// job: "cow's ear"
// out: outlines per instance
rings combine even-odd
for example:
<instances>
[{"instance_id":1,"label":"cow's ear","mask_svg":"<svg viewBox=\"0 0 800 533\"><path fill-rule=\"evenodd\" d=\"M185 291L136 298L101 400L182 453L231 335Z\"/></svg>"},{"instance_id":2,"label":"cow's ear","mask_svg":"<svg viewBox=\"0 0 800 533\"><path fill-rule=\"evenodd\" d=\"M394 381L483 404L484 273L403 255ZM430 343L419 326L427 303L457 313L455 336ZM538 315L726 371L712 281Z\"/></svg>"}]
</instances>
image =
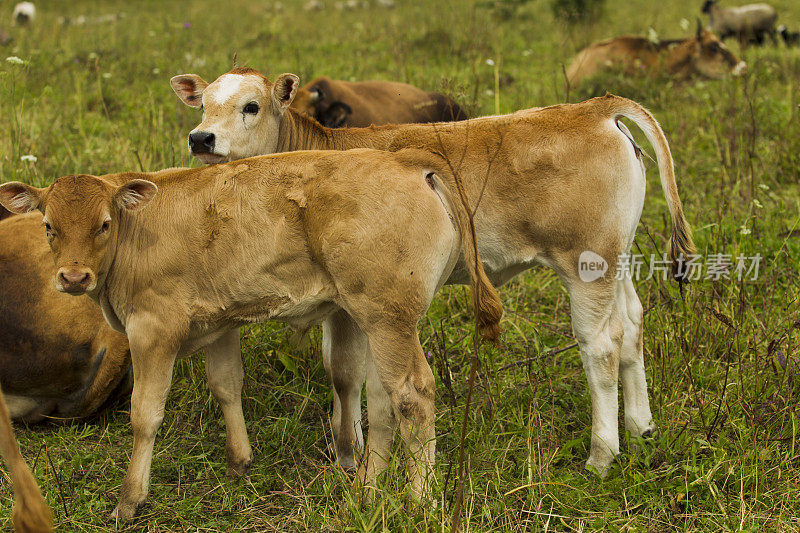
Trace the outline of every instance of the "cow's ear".
<instances>
[{"instance_id":1,"label":"cow's ear","mask_svg":"<svg viewBox=\"0 0 800 533\"><path fill-rule=\"evenodd\" d=\"M201 106L202 100L202 94L204 90L209 84L196 74L183 74L171 78L170 83L174 91L181 100L188 106L197 108Z\"/></svg>"},{"instance_id":2,"label":"cow's ear","mask_svg":"<svg viewBox=\"0 0 800 533\"><path fill-rule=\"evenodd\" d=\"M309 90L310 96L310 101L315 104L325 99L325 94L323 90L318 86L314 86Z\"/></svg>"},{"instance_id":3,"label":"cow's ear","mask_svg":"<svg viewBox=\"0 0 800 533\"><path fill-rule=\"evenodd\" d=\"M0 185L0 204L12 213L21 214L33 211L39 208L41 204L41 200L45 189L36 188L21 182L10 182Z\"/></svg>"},{"instance_id":4,"label":"cow's ear","mask_svg":"<svg viewBox=\"0 0 800 533\"><path fill-rule=\"evenodd\" d=\"M271 96L276 108L282 114L292 102L298 90L300 78L292 73L284 73L279 76L273 84Z\"/></svg>"},{"instance_id":5,"label":"cow's ear","mask_svg":"<svg viewBox=\"0 0 800 533\"><path fill-rule=\"evenodd\" d=\"M115 193L114 198L115 203L121 208L130 211L138 211L147 205L157 193L158 189L156 185L149 181L141 179L135 179L119 187Z\"/></svg>"}]
</instances>

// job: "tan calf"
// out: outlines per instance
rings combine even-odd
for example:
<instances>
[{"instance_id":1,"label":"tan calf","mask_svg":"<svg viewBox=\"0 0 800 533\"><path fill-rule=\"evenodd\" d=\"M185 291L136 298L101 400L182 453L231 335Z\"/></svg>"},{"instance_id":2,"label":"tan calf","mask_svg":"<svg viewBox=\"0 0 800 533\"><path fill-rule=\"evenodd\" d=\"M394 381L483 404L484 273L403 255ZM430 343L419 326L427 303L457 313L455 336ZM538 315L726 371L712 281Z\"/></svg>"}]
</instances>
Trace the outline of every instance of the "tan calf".
<instances>
[{"instance_id":1,"label":"tan calf","mask_svg":"<svg viewBox=\"0 0 800 533\"><path fill-rule=\"evenodd\" d=\"M237 69L208 84L196 75L184 75L178 94L189 106L204 105L204 121L190 133L204 132L216 136L214 150L194 152L204 162L231 160L258 154L308 149L344 150L361 146L392 150L413 147L439 152L453 164L464 184L470 205L480 205L475 219L480 253L488 275L497 286L537 263L549 266L559 274L570 294L573 329L578 340L592 398L592 445L587 465L604 474L619 451L617 389L618 375L622 379L625 407L625 426L634 436L647 435L654 429L647 393L642 346L642 307L630 279L614 279L619 255L630 251L644 201L645 171L637 149L619 120L625 117L638 124L656 151L663 190L672 219L670 253L676 273L680 278L681 258L695 251L678 194L669 146L659 125L646 109L629 100L609 95L577 104L556 106L458 122L336 129L326 128L289 108L300 80L293 74L280 75L273 84L255 70ZM375 457L387 457L395 424L388 394L375 377L366 340L342 313L323 322L323 356L336 391L332 424L340 463L354 465L354 450L361 447L360 388L366 374L370 432L367 459L361 470L362 477L386 466ZM609 267L606 275L592 282L582 281L578 268L581 255L585 250L600 255ZM460 284L468 278L458 266L447 282ZM256 106L257 112L243 116L245 106Z\"/></svg>"},{"instance_id":2,"label":"tan calf","mask_svg":"<svg viewBox=\"0 0 800 533\"><path fill-rule=\"evenodd\" d=\"M126 395L131 391L130 358L126 336L112 330L106 323L97 305L87 297L73 298L57 291L53 281L56 270L42 228L41 217L34 215L16 215L2 219L3 212L10 214L6 209L0 209L0 380L12 418L33 422L49 417L60 419L81 418L96 414L100 408L120 396Z\"/></svg>"},{"instance_id":3,"label":"tan calf","mask_svg":"<svg viewBox=\"0 0 800 533\"><path fill-rule=\"evenodd\" d=\"M712 79L717 79L732 75L736 76L744 72L746 64L734 55L715 35L698 25L697 34L692 38L654 43L643 37L623 36L595 43L580 51L571 62L566 72L569 83L575 85L604 71L613 70L622 72L628 75L663 75L682 80L696 77Z\"/></svg>"},{"instance_id":4,"label":"tan calf","mask_svg":"<svg viewBox=\"0 0 800 533\"><path fill-rule=\"evenodd\" d=\"M49 508L45 502L33 476L22 456L15 438L8 411L2 392L0 390L0 453L9 469L15 497L15 504L12 516L12 521L15 531L22 533L42 533L52 531L52 516Z\"/></svg>"},{"instance_id":5,"label":"tan calf","mask_svg":"<svg viewBox=\"0 0 800 533\"><path fill-rule=\"evenodd\" d=\"M352 152L304 152L251 159L212 167L155 174L130 173L105 176L68 176L41 190L15 181L0 186L0 202L12 211L41 210L56 265L55 283L59 290L72 294L86 294L99 303L108 322L128 335L135 379L131 407L134 448L115 514L120 521L131 518L146 498L155 434L161 422L175 359L205 347L209 385L225 416L229 470L244 472L252 458L241 407L242 367L237 327L252 322L280 319L302 330L339 311L369 343L376 375L385 392L408 449L412 492L419 498L426 496L435 447L434 416L434 379L421 348L415 327L438 289L448 279L462 252L476 291L478 318L485 335L496 339L502 309L496 293L480 267L463 210L443 181L453 182L443 159L424 151L385 152L363 150Z\"/></svg>"},{"instance_id":6,"label":"tan calf","mask_svg":"<svg viewBox=\"0 0 800 533\"><path fill-rule=\"evenodd\" d=\"M353 82L334 80L322 75L299 89L291 105L296 110L311 116L327 127L359 127L388 124L441 122L467 119L466 113L450 98L442 94L425 91L404 83L383 81L369 81ZM176 77L173 86L180 85L180 77Z\"/></svg>"}]
</instances>

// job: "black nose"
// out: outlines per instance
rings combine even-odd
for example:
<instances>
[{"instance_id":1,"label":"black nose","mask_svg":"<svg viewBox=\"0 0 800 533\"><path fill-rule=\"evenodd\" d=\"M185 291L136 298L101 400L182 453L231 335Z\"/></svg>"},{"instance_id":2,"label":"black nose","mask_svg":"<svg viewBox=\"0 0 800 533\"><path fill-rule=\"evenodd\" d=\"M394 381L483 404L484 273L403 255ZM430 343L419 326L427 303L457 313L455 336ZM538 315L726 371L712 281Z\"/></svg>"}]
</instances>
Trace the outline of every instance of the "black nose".
<instances>
[{"instance_id":1,"label":"black nose","mask_svg":"<svg viewBox=\"0 0 800 533\"><path fill-rule=\"evenodd\" d=\"M199 131L190 134L188 142L191 153L196 154L208 153L210 154L214 152L215 136L212 132Z\"/></svg>"}]
</instances>

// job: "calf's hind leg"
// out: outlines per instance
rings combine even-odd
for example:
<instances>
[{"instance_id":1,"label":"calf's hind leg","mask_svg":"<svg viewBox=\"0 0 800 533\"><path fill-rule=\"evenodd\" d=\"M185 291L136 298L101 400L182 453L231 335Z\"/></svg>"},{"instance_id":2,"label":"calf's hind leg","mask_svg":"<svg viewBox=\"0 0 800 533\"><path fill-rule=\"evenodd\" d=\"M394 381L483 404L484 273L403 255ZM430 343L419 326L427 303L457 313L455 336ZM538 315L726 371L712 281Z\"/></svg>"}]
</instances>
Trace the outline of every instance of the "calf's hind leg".
<instances>
[{"instance_id":1,"label":"calf's hind leg","mask_svg":"<svg viewBox=\"0 0 800 533\"><path fill-rule=\"evenodd\" d=\"M568 283L573 329L579 344L581 356L590 391L592 403L592 430L590 454L586 467L594 469L604 478L612 462L619 453L618 414L618 381L620 352L623 338L622 323L616 306L615 293L616 279L606 280L602 278L591 282L585 282L578 279Z\"/></svg>"},{"instance_id":2,"label":"calf's hind leg","mask_svg":"<svg viewBox=\"0 0 800 533\"><path fill-rule=\"evenodd\" d=\"M243 372L239 331L235 329L227 333L205 348L207 378L211 392L219 403L223 413L226 429L226 454L229 476L244 475L252 463L252 452L248 437L242 406L241 394L243 382Z\"/></svg>"},{"instance_id":3,"label":"calf's hind leg","mask_svg":"<svg viewBox=\"0 0 800 533\"><path fill-rule=\"evenodd\" d=\"M617 282L617 306L624 330L620 360L620 371L623 390L625 421L626 429L635 437L651 435L655 429L649 404L643 354L643 309L634 287L632 280L627 279Z\"/></svg>"},{"instance_id":4,"label":"calf's hind leg","mask_svg":"<svg viewBox=\"0 0 800 533\"><path fill-rule=\"evenodd\" d=\"M383 329L372 331L368 334L372 360L377 377L391 403L392 410L409 455L409 472L412 494L415 500L420 501L429 496L432 471L435 454L434 402L435 382L433 374L424 356L415 327L407 328L401 326L396 329ZM367 449L367 465L361 470L365 477L360 481L373 484L380 468L385 468L387 449L391 444L391 439L387 439L382 427L380 450ZM372 399L379 399L377 394L370 394L369 411L373 411ZM377 443L371 434L373 428L370 424L369 444ZM374 379L370 379L367 384L370 388L375 386Z\"/></svg>"}]
</instances>

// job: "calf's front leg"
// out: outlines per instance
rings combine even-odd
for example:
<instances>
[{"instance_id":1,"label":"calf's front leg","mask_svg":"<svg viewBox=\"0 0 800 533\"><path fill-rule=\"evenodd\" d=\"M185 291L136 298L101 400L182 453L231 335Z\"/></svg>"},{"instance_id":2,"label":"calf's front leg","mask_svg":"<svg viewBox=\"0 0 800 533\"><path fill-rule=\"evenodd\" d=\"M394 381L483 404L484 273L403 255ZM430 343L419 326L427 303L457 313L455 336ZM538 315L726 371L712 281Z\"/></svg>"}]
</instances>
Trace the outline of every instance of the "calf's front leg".
<instances>
[{"instance_id":1,"label":"calf's front leg","mask_svg":"<svg viewBox=\"0 0 800 533\"><path fill-rule=\"evenodd\" d=\"M111 517L119 523L123 523L131 519L145 500L149 489L150 473L155 436L163 418L165 404L171 383L177 348L165 341L171 337L160 332L142 331L135 327L129 327L128 332L134 376L134 385L131 400L131 422L133 433L133 449L130 462L120 492L120 499Z\"/></svg>"},{"instance_id":2,"label":"calf's front leg","mask_svg":"<svg viewBox=\"0 0 800 533\"><path fill-rule=\"evenodd\" d=\"M210 390L219 403L223 413L226 429L226 454L229 476L236 477L246 473L252 462L252 452L248 437L242 406L243 371L239 331L235 329L226 333L216 341L205 348L206 362L206 371Z\"/></svg>"},{"instance_id":3,"label":"calf's front leg","mask_svg":"<svg viewBox=\"0 0 800 533\"><path fill-rule=\"evenodd\" d=\"M361 393L365 378L368 343L366 336L346 311L340 309L323 322L323 361L334 391L333 412L331 419L336 457L339 464L345 468L354 468L356 464L356 455L363 450L363 440L361 424Z\"/></svg>"}]
</instances>

